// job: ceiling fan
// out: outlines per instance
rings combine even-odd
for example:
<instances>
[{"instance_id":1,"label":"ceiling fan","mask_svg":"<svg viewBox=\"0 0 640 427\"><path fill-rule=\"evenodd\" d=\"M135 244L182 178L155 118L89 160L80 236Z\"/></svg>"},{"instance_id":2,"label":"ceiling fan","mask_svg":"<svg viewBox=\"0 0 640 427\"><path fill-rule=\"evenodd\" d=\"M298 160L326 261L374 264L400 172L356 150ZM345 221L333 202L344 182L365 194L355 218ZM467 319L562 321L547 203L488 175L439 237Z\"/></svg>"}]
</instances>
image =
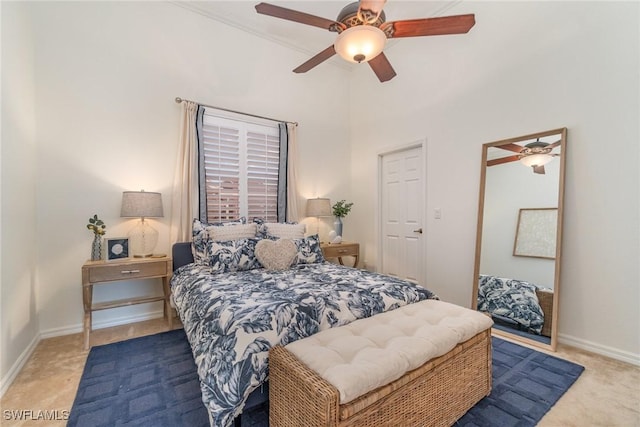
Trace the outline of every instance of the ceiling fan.
<instances>
[{"instance_id":1,"label":"ceiling fan","mask_svg":"<svg viewBox=\"0 0 640 427\"><path fill-rule=\"evenodd\" d=\"M358 63L367 62L382 83L395 77L396 73L385 55L382 51L387 39L396 38L468 33L475 23L474 14L386 22L385 14L382 8L387 0L361 0L344 7L338 15L335 21L267 3L260 3L255 6L258 13L322 28L339 34L335 43L313 57L293 70L297 73L304 73L330 58L337 53L347 61Z\"/></svg>"},{"instance_id":2,"label":"ceiling fan","mask_svg":"<svg viewBox=\"0 0 640 427\"><path fill-rule=\"evenodd\" d=\"M539 174L545 174L544 165L548 163L555 157L560 156L558 153L552 153L553 150L561 144L561 140L551 143L541 142L538 137L535 141L522 146L512 143L501 145L497 145L496 148L499 148L518 153L518 154L502 158L493 159L487 161L487 166L493 166L520 160L525 165L533 168L533 172Z\"/></svg>"}]
</instances>

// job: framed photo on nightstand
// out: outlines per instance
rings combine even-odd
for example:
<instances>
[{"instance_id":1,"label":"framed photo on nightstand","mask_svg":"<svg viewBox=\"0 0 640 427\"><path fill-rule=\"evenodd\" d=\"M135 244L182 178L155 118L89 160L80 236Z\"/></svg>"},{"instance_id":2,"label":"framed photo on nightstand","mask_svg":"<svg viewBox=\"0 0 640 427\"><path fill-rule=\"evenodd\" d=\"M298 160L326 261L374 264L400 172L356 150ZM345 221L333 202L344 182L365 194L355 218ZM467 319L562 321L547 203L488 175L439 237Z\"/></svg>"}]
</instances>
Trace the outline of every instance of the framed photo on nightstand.
<instances>
[{"instance_id":1,"label":"framed photo on nightstand","mask_svg":"<svg viewBox=\"0 0 640 427\"><path fill-rule=\"evenodd\" d=\"M106 258L109 262L109 260L117 260L122 259L129 258L129 239L121 237L119 238L105 238L106 244Z\"/></svg>"}]
</instances>

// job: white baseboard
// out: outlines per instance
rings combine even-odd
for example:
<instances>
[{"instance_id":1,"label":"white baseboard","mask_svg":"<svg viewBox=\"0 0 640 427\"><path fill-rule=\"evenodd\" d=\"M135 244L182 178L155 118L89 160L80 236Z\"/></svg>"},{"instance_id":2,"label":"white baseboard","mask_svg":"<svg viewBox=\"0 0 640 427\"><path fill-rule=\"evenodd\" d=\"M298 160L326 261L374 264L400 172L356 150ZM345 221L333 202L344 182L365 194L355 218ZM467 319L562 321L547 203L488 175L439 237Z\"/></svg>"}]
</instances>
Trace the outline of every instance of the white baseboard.
<instances>
[{"instance_id":1,"label":"white baseboard","mask_svg":"<svg viewBox=\"0 0 640 427\"><path fill-rule=\"evenodd\" d=\"M640 354L636 354L618 349L606 346L582 339L562 334L558 334L558 341L563 344L581 349L586 351L604 356L638 366L640 366Z\"/></svg>"},{"instance_id":2,"label":"white baseboard","mask_svg":"<svg viewBox=\"0 0 640 427\"><path fill-rule=\"evenodd\" d=\"M164 315L162 310L157 310L159 311L148 312L140 314L109 319L105 321L93 322L92 327L93 330L101 329L116 326L150 320L162 317ZM83 327L82 323L59 328L54 328L41 331L40 338L43 339L66 335L83 332Z\"/></svg>"},{"instance_id":3,"label":"white baseboard","mask_svg":"<svg viewBox=\"0 0 640 427\"><path fill-rule=\"evenodd\" d=\"M36 335L7 373L0 383L0 398L6 392L35 350L39 342L44 339L73 334L83 332L82 323L65 327L48 329L43 331ZM163 317L164 313L160 310L141 314L110 319L106 321L96 322L92 325L94 330L149 320L157 318Z\"/></svg>"},{"instance_id":4,"label":"white baseboard","mask_svg":"<svg viewBox=\"0 0 640 427\"><path fill-rule=\"evenodd\" d=\"M41 339L39 334L36 334L32 340L29 344L21 354L13 365L9 370L5 376L0 381L0 399L8 389L22 369L33 353Z\"/></svg>"}]
</instances>

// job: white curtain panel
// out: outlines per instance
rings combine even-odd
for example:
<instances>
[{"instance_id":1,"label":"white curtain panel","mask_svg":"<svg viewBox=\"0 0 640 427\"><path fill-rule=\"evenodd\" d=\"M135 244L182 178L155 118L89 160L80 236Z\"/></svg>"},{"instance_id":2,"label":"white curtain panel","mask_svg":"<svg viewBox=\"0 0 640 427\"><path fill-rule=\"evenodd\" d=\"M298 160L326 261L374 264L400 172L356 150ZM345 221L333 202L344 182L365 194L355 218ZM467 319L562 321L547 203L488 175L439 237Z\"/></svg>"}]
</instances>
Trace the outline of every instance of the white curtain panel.
<instances>
[{"instance_id":1,"label":"white curtain panel","mask_svg":"<svg viewBox=\"0 0 640 427\"><path fill-rule=\"evenodd\" d=\"M192 222L198 211L198 165L197 150L198 144L196 126L197 104L189 101L182 101L181 129L176 170L174 179L171 214L171 243L192 241Z\"/></svg>"},{"instance_id":2,"label":"white curtain panel","mask_svg":"<svg viewBox=\"0 0 640 427\"><path fill-rule=\"evenodd\" d=\"M298 209L299 203L299 198L297 182L298 153L297 142L297 126L291 123L287 123L288 141L288 151L287 186L287 208L286 217L288 221L298 221L299 219Z\"/></svg>"}]
</instances>

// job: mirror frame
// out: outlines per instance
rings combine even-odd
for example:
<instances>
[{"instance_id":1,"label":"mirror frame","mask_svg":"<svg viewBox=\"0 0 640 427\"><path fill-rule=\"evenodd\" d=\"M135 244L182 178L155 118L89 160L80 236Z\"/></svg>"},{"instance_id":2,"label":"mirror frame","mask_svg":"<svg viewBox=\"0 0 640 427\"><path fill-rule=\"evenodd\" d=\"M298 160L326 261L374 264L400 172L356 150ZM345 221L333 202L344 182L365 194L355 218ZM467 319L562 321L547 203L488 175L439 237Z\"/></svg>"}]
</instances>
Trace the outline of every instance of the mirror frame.
<instances>
[{"instance_id":1,"label":"mirror frame","mask_svg":"<svg viewBox=\"0 0 640 427\"><path fill-rule=\"evenodd\" d=\"M562 226L564 214L564 197L566 156L567 128L560 128L551 130L483 144L478 210L478 215L475 254L475 260L472 301L472 309L477 310L478 279L480 275L480 266L485 195L488 148L554 135L561 135L561 155L557 158L560 163L558 188L556 250L554 277L554 293L552 309L552 319L550 343L548 344L507 332L496 328L492 328L492 334L515 341L555 351L557 346L558 324L558 313L560 289L561 256L562 244Z\"/></svg>"}]
</instances>

